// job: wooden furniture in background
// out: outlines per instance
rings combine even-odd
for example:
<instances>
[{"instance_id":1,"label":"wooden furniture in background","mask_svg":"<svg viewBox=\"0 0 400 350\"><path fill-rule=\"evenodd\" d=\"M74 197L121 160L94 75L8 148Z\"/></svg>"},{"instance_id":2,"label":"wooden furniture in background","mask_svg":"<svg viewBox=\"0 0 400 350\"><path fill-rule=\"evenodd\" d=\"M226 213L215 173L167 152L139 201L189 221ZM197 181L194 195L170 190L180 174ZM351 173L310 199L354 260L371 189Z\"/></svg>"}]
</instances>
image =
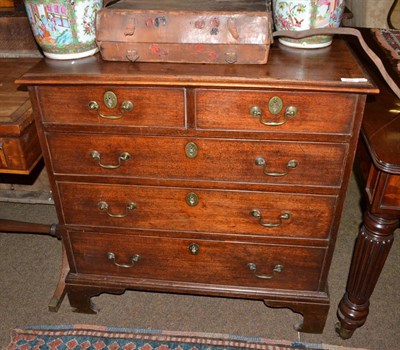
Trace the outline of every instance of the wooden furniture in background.
<instances>
[{"instance_id":1,"label":"wooden furniture in background","mask_svg":"<svg viewBox=\"0 0 400 350\"><path fill-rule=\"evenodd\" d=\"M39 58L28 58L15 57L11 58L0 58L0 103L1 107L0 112L0 201L5 201L29 203L52 203L51 195L47 176L43 171L43 165L40 145L32 112L29 95L26 86L16 85L15 80L41 59Z\"/></svg>"},{"instance_id":2,"label":"wooden furniture in background","mask_svg":"<svg viewBox=\"0 0 400 350\"><path fill-rule=\"evenodd\" d=\"M11 7L2 7L0 2L0 58L10 58L43 57L34 38L24 5L23 0L12 0L13 6Z\"/></svg>"},{"instance_id":3,"label":"wooden furniture in background","mask_svg":"<svg viewBox=\"0 0 400 350\"><path fill-rule=\"evenodd\" d=\"M70 62L42 61L20 79L19 83L28 85L60 223L60 230L70 266L65 285L71 306L78 312L95 313L90 297L106 292L119 294L128 289L259 299L273 307L288 307L304 316L304 322L296 328L304 332L321 333L324 327L329 307L327 279L349 177L351 172L366 95L377 90L343 41L335 40L332 46L318 51L293 49L276 44L272 47L268 65L212 65L103 62L99 55ZM351 82L352 78L368 80L364 82Z\"/></svg>"},{"instance_id":4,"label":"wooden furniture in background","mask_svg":"<svg viewBox=\"0 0 400 350\"><path fill-rule=\"evenodd\" d=\"M364 218L356 242L349 274L346 291L338 307L338 317L340 321L338 332L342 338L350 338L356 329L364 324L369 312L369 301L383 268L393 242L395 230L399 227L400 209L400 101L384 82L371 63L368 67L380 89L380 94L372 96L367 101L358 149L357 158L364 185L364 199L365 209ZM364 29L363 35L368 44L380 57L395 81L399 84L398 60L393 60L390 56L389 52L382 48L373 37L369 29ZM366 64L370 61L360 52L360 57ZM351 46L357 49L357 44Z\"/></svg>"},{"instance_id":5,"label":"wooden furniture in background","mask_svg":"<svg viewBox=\"0 0 400 350\"><path fill-rule=\"evenodd\" d=\"M13 82L41 59L36 58L0 58L0 150L0 183L13 179L15 181L23 177L29 181L30 177L38 174L42 154L34 120L29 95L26 86L17 85ZM9 233L24 233L43 234L53 236L60 238L56 223L52 225L28 222L16 221L0 218L0 232ZM64 295L58 288L52 300L53 309L59 305L53 301L54 299L58 300ZM24 202L38 201L36 197L28 199L23 194L19 201ZM65 262L61 270L67 270L68 266ZM63 280L58 284L63 287ZM4 199L2 194L0 199Z\"/></svg>"},{"instance_id":6,"label":"wooden furniture in background","mask_svg":"<svg viewBox=\"0 0 400 350\"><path fill-rule=\"evenodd\" d=\"M1 107L0 114L0 173L21 174L29 174L37 164L41 158L41 150L32 113L31 105L28 92L26 87L17 85L13 82L36 63L39 59L28 58L24 59L0 59L0 103Z\"/></svg>"},{"instance_id":7,"label":"wooden furniture in background","mask_svg":"<svg viewBox=\"0 0 400 350\"><path fill-rule=\"evenodd\" d=\"M40 147L33 118L31 114L29 96L26 87L16 85L14 81L39 60L42 56L37 46L24 7L23 0L14 0L12 7L0 7L0 102L1 106L0 111L0 201L31 203L53 203L48 183L47 175L42 170L43 166Z\"/></svg>"}]
</instances>

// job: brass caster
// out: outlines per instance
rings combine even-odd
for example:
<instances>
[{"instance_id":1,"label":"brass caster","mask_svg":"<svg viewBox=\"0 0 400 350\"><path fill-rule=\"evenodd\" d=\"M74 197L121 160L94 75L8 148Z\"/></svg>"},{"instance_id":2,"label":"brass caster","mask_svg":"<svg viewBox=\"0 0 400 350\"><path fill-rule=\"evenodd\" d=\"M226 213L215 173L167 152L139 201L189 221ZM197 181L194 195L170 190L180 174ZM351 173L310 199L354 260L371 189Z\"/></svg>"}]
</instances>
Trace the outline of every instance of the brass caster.
<instances>
[{"instance_id":1,"label":"brass caster","mask_svg":"<svg viewBox=\"0 0 400 350\"><path fill-rule=\"evenodd\" d=\"M350 330L343 328L340 322L337 322L335 326L335 330L338 336L342 338L344 340L351 338L354 332L354 330Z\"/></svg>"}]
</instances>

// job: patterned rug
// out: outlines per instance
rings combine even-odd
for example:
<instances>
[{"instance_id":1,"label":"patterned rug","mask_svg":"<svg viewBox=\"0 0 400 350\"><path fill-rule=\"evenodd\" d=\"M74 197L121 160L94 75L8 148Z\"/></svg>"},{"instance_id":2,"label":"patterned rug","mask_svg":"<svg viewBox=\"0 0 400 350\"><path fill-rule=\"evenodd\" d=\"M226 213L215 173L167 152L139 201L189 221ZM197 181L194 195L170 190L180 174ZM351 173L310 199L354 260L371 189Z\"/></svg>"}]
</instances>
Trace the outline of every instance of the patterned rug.
<instances>
[{"instance_id":1,"label":"patterned rug","mask_svg":"<svg viewBox=\"0 0 400 350\"><path fill-rule=\"evenodd\" d=\"M377 28L371 30L374 33L378 43L386 50L391 58L394 67L400 70L400 30L390 29L375 29Z\"/></svg>"},{"instance_id":2,"label":"patterned rug","mask_svg":"<svg viewBox=\"0 0 400 350\"><path fill-rule=\"evenodd\" d=\"M134 329L79 325L67 325L63 326L31 326L13 330L11 342L7 349L19 349L24 350L35 349L39 350L44 349L71 349L80 350L87 349L99 350L103 349L116 350L120 349L133 350L230 350L248 349L273 350L322 350L350 350L350 348L323 344L284 341L259 338L251 338L238 336L217 334L176 332L142 329ZM366 350L364 349L355 349L351 350Z\"/></svg>"}]
</instances>

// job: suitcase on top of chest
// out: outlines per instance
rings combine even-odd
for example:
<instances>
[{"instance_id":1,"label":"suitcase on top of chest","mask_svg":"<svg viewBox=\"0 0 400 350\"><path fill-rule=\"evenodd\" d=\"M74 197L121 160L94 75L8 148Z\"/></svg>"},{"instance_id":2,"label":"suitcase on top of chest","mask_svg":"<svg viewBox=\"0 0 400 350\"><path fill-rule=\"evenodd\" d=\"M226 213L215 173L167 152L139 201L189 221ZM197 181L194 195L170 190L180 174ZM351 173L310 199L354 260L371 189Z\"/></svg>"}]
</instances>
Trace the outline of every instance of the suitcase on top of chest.
<instances>
[{"instance_id":1,"label":"suitcase on top of chest","mask_svg":"<svg viewBox=\"0 0 400 350\"><path fill-rule=\"evenodd\" d=\"M268 59L269 47L272 41L272 21L270 1L264 0L122 0L104 8L97 13L96 20L96 39L103 59L112 61L201 63L232 64L265 64Z\"/></svg>"}]
</instances>

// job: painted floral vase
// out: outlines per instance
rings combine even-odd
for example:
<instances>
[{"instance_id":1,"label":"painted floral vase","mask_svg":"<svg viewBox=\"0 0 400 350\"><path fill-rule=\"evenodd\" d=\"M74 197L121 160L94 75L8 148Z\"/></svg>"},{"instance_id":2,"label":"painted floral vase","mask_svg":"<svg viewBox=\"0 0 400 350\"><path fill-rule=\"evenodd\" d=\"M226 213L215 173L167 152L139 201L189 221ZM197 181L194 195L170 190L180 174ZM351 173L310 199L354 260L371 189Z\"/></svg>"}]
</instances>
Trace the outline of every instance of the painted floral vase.
<instances>
[{"instance_id":1,"label":"painted floral vase","mask_svg":"<svg viewBox=\"0 0 400 350\"><path fill-rule=\"evenodd\" d=\"M103 0L24 0L26 10L35 39L41 48L45 56L54 59L75 59L90 56L97 52L98 48L95 41L95 14L103 6Z\"/></svg>"},{"instance_id":2,"label":"painted floral vase","mask_svg":"<svg viewBox=\"0 0 400 350\"><path fill-rule=\"evenodd\" d=\"M339 27L343 16L345 0L273 0L273 11L274 23L276 30L289 30L298 31L310 29L331 27L335 28ZM278 38L280 42L287 46L302 48L319 48L329 46L332 42L332 36L328 35L317 35L300 39L293 39L285 37Z\"/></svg>"}]
</instances>

